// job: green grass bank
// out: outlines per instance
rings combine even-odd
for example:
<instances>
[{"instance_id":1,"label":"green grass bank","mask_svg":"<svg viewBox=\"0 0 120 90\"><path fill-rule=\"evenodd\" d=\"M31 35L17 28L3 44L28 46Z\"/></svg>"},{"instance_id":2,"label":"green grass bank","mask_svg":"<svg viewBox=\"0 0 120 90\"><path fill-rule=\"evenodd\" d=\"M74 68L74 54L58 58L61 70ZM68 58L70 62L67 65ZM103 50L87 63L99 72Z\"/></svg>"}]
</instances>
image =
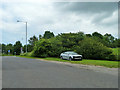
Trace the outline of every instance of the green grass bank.
<instances>
[{"instance_id":1,"label":"green grass bank","mask_svg":"<svg viewBox=\"0 0 120 90\"><path fill-rule=\"evenodd\" d=\"M50 61L56 61L63 62L67 62L75 64L80 64L89 65L102 66L112 68L118 68L118 67L119 63L118 65L119 61L113 61L99 60L94 60L88 59L84 59L81 61L75 61L63 60L59 58L52 57L42 58L33 57L23 56L18 56L20 57L27 58L38 59L42 59Z\"/></svg>"}]
</instances>

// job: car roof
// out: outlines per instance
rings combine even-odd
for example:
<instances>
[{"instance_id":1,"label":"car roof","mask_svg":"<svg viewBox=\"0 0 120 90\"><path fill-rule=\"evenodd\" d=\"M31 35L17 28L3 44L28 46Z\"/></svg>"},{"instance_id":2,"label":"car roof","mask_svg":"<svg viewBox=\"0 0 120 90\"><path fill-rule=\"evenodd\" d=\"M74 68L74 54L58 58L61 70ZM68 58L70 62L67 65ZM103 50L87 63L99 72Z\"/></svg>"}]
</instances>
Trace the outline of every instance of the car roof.
<instances>
[{"instance_id":1,"label":"car roof","mask_svg":"<svg viewBox=\"0 0 120 90\"><path fill-rule=\"evenodd\" d=\"M76 53L74 51L65 51L68 52L73 52Z\"/></svg>"}]
</instances>

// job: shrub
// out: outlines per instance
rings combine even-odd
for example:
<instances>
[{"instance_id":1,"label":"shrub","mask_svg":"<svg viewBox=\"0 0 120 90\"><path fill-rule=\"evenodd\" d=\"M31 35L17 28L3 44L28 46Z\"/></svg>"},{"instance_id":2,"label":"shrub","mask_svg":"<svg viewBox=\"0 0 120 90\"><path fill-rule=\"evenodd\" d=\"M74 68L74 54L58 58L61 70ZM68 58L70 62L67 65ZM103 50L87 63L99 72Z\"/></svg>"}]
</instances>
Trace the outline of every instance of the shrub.
<instances>
[{"instance_id":1,"label":"shrub","mask_svg":"<svg viewBox=\"0 0 120 90\"><path fill-rule=\"evenodd\" d=\"M64 48L62 46L62 42L61 42L55 38L52 38L48 39L42 39L35 43L35 46L33 51L34 55L32 56L41 57L59 57L60 53L64 51Z\"/></svg>"},{"instance_id":2,"label":"shrub","mask_svg":"<svg viewBox=\"0 0 120 90\"><path fill-rule=\"evenodd\" d=\"M74 44L74 43L71 43L73 44L70 47L66 46L66 45L71 45L69 44L68 43L68 40L67 43L67 44L65 43L65 39L63 44L63 37L61 40L60 36L58 37L54 37L49 39L45 39L43 38L36 42L34 48L32 52L27 54L27 55L31 56L40 57L59 57L62 52L67 51L74 51L78 53L83 55L83 58L88 59L101 59L112 60L116 60L116 58L113 54L112 56L112 49L109 48L103 45L102 43L95 39L91 37L84 37L83 41L81 38L80 42L78 39L77 43ZM70 43L71 42L69 39L69 43ZM72 41L73 42L75 41Z\"/></svg>"},{"instance_id":3,"label":"shrub","mask_svg":"<svg viewBox=\"0 0 120 90\"><path fill-rule=\"evenodd\" d=\"M34 56L34 52L33 51L31 52L25 53L21 53L20 56L26 56L33 57Z\"/></svg>"},{"instance_id":4,"label":"shrub","mask_svg":"<svg viewBox=\"0 0 120 90\"><path fill-rule=\"evenodd\" d=\"M20 56L26 56L26 53L21 53Z\"/></svg>"},{"instance_id":5,"label":"shrub","mask_svg":"<svg viewBox=\"0 0 120 90\"><path fill-rule=\"evenodd\" d=\"M51 48L51 44L49 40L50 39L43 39L39 40L39 41L35 43L34 50L33 50L35 58L36 57L47 57L48 56L48 52L49 52Z\"/></svg>"},{"instance_id":6,"label":"shrub","mask_svg":"<svg viewBox=\"0 0 120 90\"><path fill-rule=\"evenodd\" d=\"M90 59L110 59L110 56L112 52L112 50L108 48L101 43L91 38L86 38L82 41L78 43L80 44L77 46L75 46L73 47L76 52L83 55L83 58Z\"/></svg>"},{"instance_id":7,"label":"shrub","mask_svg":"<svg viewBox=\"0 0 120 90\"><path fill-rule=\"evenodd\" d=\"M117 55L116 55L110 54L112 55L109 55L108 59L114 61L118 60L118 59Z\"/></svg>"}]
</instances>

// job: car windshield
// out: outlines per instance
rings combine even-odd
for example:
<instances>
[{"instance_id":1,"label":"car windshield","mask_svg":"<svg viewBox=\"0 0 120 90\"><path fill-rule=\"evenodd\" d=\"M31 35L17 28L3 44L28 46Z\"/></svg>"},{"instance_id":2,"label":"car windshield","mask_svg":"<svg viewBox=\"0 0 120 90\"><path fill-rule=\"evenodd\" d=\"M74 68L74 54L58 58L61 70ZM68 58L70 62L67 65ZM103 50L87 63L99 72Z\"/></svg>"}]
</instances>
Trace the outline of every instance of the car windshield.
<instances>
[{"instance_id":1,"label":"car windshield","mask_svg":"<svg viewBox=\"0 0 120 90\"><path fill-rule=\"evenodd\" d=\"M73 52L69 52L69 54L74 55L79 55L77 53Z\"/></svg>"}]
</instances>

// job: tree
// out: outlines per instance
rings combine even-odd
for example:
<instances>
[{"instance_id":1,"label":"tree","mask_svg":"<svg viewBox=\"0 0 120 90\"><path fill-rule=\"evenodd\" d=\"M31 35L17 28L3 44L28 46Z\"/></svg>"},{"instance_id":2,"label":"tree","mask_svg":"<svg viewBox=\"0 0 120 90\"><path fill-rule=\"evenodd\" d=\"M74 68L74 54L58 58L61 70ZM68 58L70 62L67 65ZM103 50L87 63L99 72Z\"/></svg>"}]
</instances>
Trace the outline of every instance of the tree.
<instances>
[{"instance_id":1,"label":"tree","mask_svg":"<svg viewBox=\"0 0 120 90\"><path fill-rule=\"evenodd\" d=\"M67 51L65 50L67 49L62 46L62 42L55 37L54 38L50 38L49 40L51 44L49 45L51 45L51 49L49 50L48 55L50 57L59 57L59 56L63 51Z\"/></svg>"},{"instance_id":2,"label":"tree","mask_svg":"<svg viewBox=\"0 0 120 90\"><path fill-rule=\"evenodd\" d=\"M38 39L35 35L32 37L31 36L29 40L28 40L31 46L34 46L35 42L39 40Z\"/></svg>"},{"instance_id":3,"label":"tree","mask_svg":"<svg viewBox=\"0 0 120 90\"><path fill-rule=\"evenodd\" d=\"M67 48L71 48L75 45L78 45L78 42L84 39L84 33L83 32L79 32L77 33L64 33L60 34L57 36L56 36L62 43L63 47Z\"/></svg>"},{"instance_id":4,"label":"tree","mask_svg":"<svg viewBox=\"0 0 120 90\"><path fill-rule=\"evenodd\" d=\"M120 39L118 39L117 44L120 49Z\"/></svg>"},{"instance_id":5,"label":"tree","mask_svg":"<svg viewBox=\"0 0 120 90\"><path fill-rule=\"evenodd\" d=\"M5 54L6 52L6 45L4 44L2 44L2 53Z\"/></svg>"},{"instance_id":6,"label":"tree","mask_svg":"<svg viewBox=\"0 0 120 90\"><path fill-rule=\"evenodd\" d=\"M90 34L86 34L87 37L92 37L92 35Z\"/></svg>"},{"instance_id":7,"label":"tree","mask_svg":"<svg viewBox=\"0 0 120 90\"><path fill-rule=\"evenodd\" d=\"M42 37L42 35L39 35L39 41Z\"/></svg>"},{"instance_id":8,"label":"tree","mask_svg":"<svg viewBox=\"0 0 120 90\"><path fill-rule=\"evenodd\" d=\"M33 50L33 46L29 44L27 46L27 52L31 52ZM23 46L23 51L26 52L26 45Z\"/></svg>"},{"instance_id":9,"label":"tree","mask_svg":"<svg viewBox=\"0 0 120 90\"><path fill-rule=\"evenodd\" d=\"M2 54L2 44L0 42L0 57Z\"/></svg>"},{"instance_id":10,"label":"tree","mask_svg":"<svg viewBox=\"0 0 120 90\"><path fill-rule=\"evenodd\" d=\"M35 43L35 46L33 52L34 50L34 56L39 57L59 57L60 53L64 51L65 50L62 46L62 42L60 42L57 38L53 37L55 38L46 39L42 38L42 39Z\"/></svg>"},{"instance_id":11,"label":"tree","mask_svg":"<svg viewBox=\"0 0 120 90\"><path fill-rule=\"evenodd\" d=\"M16 41L16 43L14 45L14 53L16 53L16 55L20 55L21 51L21 49L22 45L20 41Z\"/></svg>"},{"instance_id":12,"label":"tree","mask_svg":"<svg viewBox=\"0 0 120 90\"><path fill-rule=\"evenodd\" d=\"M35 35L32 37L30 37L29 41L28 39L29 43L27 46L28 47L27 50L28 52L33 50L33 48L35 44L36 41L37 43L38 39ZM26 45L23 47L24 50Z\"/></svg>"},{"instance_id":13,"label":"tree","mask_svg":"<svg viewBox=\"0 0 120 90\"><path fill-rule=\"evenodd\" d=\"M107 41L107 46L110 47L115 47L115 42L116 44L115 39L111 34L106 33L104 36L105 41Z\"/></svg>"},{"instance_id":14,"label":"tree","mask_svg":"<svg viewBox=\"0 0 120 90\"><path fill-rule=\"evenodd\" d=\"M49 31L45 31L44 36L43 34L43 38L48 39L54 37L54 33Z\"/></svg>"},{"instance_id":15,"label":"tree","mask_svg":"<svg viewBox=\"0 0 120 90\"><path fill-rule=\"evenodd\" d=\"M7 44L6 47L6 54L8 54L8 49L9 51L10 49L10 53L9 54L13 54L13 45L11 44Z\"/></svg>"},{"instance_id":16,"label":"tree","mask_svg":"<svg viewBox=\"0 0 120 90\"><path fill-rule=\"evenodd\" d=\"M105 46L100 42L97 41L92 38L86 38L80 42L79 41L79 45L74 46L74 51L75 51L80 54L82 54L84 58L89 59L111 59L109 58L112 53L112 50Z\"/></svg>"},{"instance_id":17,"label":"tree","mask_svg":"<svg viewBox=\"0 0 120 90\"><path fill-rule=\"evenodd\" d=\"M107 33L103 36L105 37L107 41L112 42L110 43L114 42L114 37L110 34Z\"/></svg>"},{"instance_id":18,"label":"tree","mask_svg":"<svg viewBox=\"0 0 120 90\"><path fill-rule=\"evenodd\" d=\"M49 52L51 48L51 44L49 40L47 39L42 39L37 42L35 44L33 52L34 52L34 56L39 57L47 57L48 56L48 52Z\"/></svg>"},{"instance_id":19,"label":"tree","mask_svg":"<svg viewBox=\"0 0 120 90\"><path fill-rule=\"evenodd\" d=\"M103 39L103 37L100 33L96 32L95 32L91 34L93 35L91 36L100 37L98 38Z\"/></svg>"}]
</instances>

